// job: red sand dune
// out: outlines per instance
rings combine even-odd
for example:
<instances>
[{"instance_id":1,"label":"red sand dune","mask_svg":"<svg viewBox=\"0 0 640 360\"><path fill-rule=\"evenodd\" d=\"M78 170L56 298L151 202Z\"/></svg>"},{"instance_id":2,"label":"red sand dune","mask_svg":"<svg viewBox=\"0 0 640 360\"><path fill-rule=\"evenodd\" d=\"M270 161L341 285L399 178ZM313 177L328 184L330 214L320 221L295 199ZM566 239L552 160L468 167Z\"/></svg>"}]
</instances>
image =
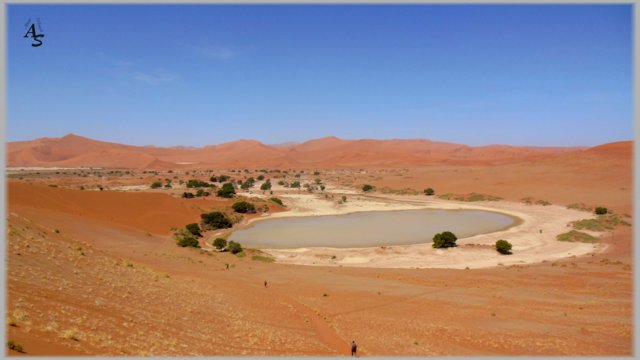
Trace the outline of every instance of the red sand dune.
<instances>
[{"instance_id":1,"label":"red sand dune","mask_svg":"<svg viewBox=\"0 0 640 360\"><path fill-rule=\"evenodd\" d=\"M349 140L327 137L285 146L269 146L253 140L242 140L199 148L177 147L165 148L150 146L132 146L94 140L71 134L60 138L42 138L33 140L8 143L8 166L81 166L139 168L158 168L163 169L182 166L227 168L232 167L265 167L278 168L295 167L341 168L411 167L436 164L463 165L495 165L525 162L535 160L552 159L561 155L584 154L630 153L631 141L602 145L586 152L581 148L543 147L521 147L496 145L477 147L421 139L383 140Z\"/></svg>"},{"instance_id":2,"label":"red sand dune","mask_svg":"<svg viewBox=\"0 0 640 360\"><path fill-rule=\"evenodd\" d=\"M83 218L118 224L157 234L167 234L171 227L183 227L186 223L197 222L202 211L199 207L210 208L211 201L196 199L182 199L159 193L132 193L109 191L81 191L58 188L53 188L43 185L15 182L9 181L8 186L8 199L11 209L24 208L37 209L46 213L61 213L78 216Z\"/></svg>"}]
</instances>

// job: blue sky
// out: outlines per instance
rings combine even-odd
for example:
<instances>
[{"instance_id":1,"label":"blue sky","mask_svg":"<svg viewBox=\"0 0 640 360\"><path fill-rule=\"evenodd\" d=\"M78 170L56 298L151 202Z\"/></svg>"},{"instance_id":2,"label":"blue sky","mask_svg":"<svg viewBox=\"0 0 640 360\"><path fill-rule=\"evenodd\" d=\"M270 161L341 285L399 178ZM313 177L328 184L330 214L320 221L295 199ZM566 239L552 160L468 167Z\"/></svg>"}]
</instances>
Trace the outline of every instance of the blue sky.
<instances>
[{"instance_id":1,"label":"blue sky","mask_svg":"<svg viewBox=\"0 0 640 360\"><path fill-rule=\"evenodd\" d=\"M60 136L70 133L118 143L165 146L184 145L198 146L251 138L267 143L302 141L329 135L350 139L424 138L473 145L497 144L555 146L588 146L633 138L631 62L631 32L632 10L631 5L337 5L8 5L8 80L7 141ZM24 37L26 21L40 19L44 46L30 47L32 40Z\"/></svg>"}]
</instances>

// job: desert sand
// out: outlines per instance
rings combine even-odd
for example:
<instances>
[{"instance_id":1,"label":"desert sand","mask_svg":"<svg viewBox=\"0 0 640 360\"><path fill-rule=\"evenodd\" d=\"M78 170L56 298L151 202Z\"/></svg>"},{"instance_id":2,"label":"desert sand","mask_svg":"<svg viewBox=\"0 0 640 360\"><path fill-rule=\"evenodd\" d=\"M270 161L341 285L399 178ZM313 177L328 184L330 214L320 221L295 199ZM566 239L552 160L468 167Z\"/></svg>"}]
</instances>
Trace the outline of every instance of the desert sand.
<instances>
[{"instance_id":1,"label":"desert sand","mask_svg":"<svg viewBox=\"0 0 640 360\"><path fill-rule=\"evenodd\" d=\"M570 230L569 221L593 217L592 212L567 209L568 204L583 203L588 207L605 206L629 221L632 207L630 141L585 149L530 149L453 147L460 153L472 153L449 161L447 146L429 141L374 143L388 155L377 161L378 154L357 156L372 145L368 141L353 142L332 138L265 151L265 159L251 159L258 142L242 142L244 160L224 170L211 163L173 165L178 162L199 162L229 149L230 145L199 149L170 149L93 144L93 140L74 137L9 144L9 166L42 168L9 171L7 223L7 338L21 344L28 355L348 355L351 340L356 340L363 355L633 355L632 226L621 226L601 233L597 244L557 242L554 235ZM460 239L457 249L438 250L422 245L356 250L314 249L291 252L267 250L278 262L261 261L267 254L249 249L240 258L229 253L177 247L171 229L199 220L200 213L217 209L229 212L234 201L213 196L194 199L179 198L185 187L177 181L223 173L241 179L262 174L272 179L274 194L285 202L284 208L254 198L273 196L254 189L246 198L258 204L269 204L269 213L242 217L238 226L265 218L427 207L484 208L519 216L524 222L503 232ZM320 178L334 199L278 186L276 180L295 180L293 169L305 169L298 179L304 183ZM500 201L463 202L425 197L421 190L433 186L437 195L479 193L502 197ZM514 244L513 255L501 256L489 247L501 235ZM148 189L150 182L169 178L175 186L170 189ZM375 185L377 190L365 196L359 188L365 183ZM524 204L522 199L543 200L551 205ZM417 147L423 146L423 155L405 156ZM429 157L427 146L444 146L429 151L446 155ZM297 147L305 156L286 155ZM349 198L345 205L335 202L343 194Z\"/></svg>"}]
</instances>

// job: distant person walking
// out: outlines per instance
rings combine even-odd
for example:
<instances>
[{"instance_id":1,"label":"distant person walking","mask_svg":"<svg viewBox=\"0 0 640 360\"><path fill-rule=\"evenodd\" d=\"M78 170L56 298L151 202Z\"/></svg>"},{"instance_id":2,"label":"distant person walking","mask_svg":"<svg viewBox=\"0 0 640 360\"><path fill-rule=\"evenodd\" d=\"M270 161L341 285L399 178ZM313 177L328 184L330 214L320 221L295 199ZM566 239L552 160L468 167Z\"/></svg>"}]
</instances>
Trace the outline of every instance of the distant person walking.
<instances>
[{"instance_id":1,"label":"distant person walking","mask_svg":"<svg viewBox=\"0 0 640 360\"><path fill-rule=\"evenodd\" d=\"M351 344L351 356L357 356L357 345L354 339Z\"/></svg>"},{"instance_id":2,"label":"distant person walking","mask_svg":"<svg viewBox=\"0 0 640 360\"><path fill-rule=\"evenodd\" d=\"M265 279L264 284L265 289L267 286L267 282Z\"/></svg>"}]
</instances>

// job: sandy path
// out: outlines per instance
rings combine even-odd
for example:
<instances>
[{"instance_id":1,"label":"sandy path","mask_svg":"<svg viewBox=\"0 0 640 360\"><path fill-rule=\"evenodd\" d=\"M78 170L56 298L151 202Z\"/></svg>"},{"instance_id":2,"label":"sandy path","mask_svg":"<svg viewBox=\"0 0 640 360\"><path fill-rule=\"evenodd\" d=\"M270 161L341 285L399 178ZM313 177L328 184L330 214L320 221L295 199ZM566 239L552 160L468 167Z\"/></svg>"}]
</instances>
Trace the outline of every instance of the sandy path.
<instances>
[{"instance_id":1,"label":"sandy path","mask_svg":"<svg viewBox=\"0 0 640 360\"><path fill-rule=\"evenodd\" d=\"M380 196L351 195L345 204L339 204L318 194L284 194L279 196L289 205L290 211L271 215L269 218L346 214L354 212L417 209L466 209L495 211L514 216L522 220L520 224L499 232L478 235L458 240L458 247L453 249L433 249L430 243L412 245L360 248L310 248L288 249L262 249L281 263L304 265L376 267L389 268L481 268L505 265L538 263L563 258L584 255L604 250L605 245L581 243L561 242L556 240L556 235L569 231L568 224L572 221L595 217L592 214L556 205L542 206L504 201L471 203L444 200L421 196ZM512 255L507 256L497 253L494 248L494 243L500 239L508 240L513 246ZM252 219L249 223L262 219Z\"/></svg>"}]
</instances>

